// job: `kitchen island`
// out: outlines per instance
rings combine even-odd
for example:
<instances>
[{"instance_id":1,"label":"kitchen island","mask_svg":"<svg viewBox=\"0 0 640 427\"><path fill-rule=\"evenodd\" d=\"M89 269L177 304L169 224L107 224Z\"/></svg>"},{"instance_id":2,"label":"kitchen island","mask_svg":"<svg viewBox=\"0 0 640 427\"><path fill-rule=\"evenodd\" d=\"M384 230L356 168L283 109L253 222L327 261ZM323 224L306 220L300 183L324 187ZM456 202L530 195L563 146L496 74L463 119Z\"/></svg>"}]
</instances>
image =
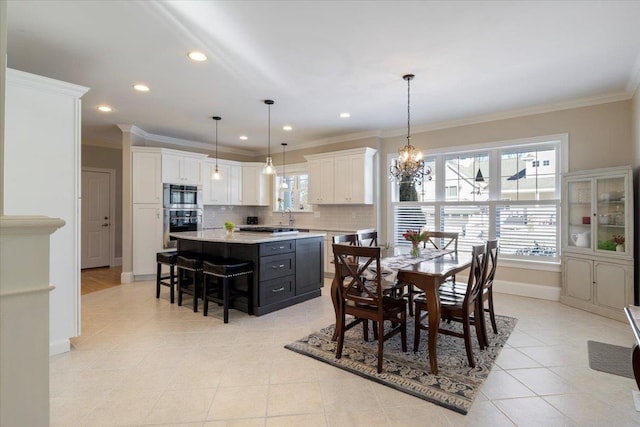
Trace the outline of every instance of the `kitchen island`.
<instances>
[{"instance_id":1,"label":"kitchen island","mask_svg":"<svg viewBox=\"0 0 640 427\"><path fill-rule=\"evenodd\" d=\"M253 301L239 298L234 301L233 308L259 316L320 296L323 283L324 234L305 232L267 233L263 232L236 231L229 237L223 229L171 233L177 240L178 254L203 259L215 257L233 258L252 262L254 274L251 283L239 283L238 286L248 286Z\"/></svg>"}]
</instances>

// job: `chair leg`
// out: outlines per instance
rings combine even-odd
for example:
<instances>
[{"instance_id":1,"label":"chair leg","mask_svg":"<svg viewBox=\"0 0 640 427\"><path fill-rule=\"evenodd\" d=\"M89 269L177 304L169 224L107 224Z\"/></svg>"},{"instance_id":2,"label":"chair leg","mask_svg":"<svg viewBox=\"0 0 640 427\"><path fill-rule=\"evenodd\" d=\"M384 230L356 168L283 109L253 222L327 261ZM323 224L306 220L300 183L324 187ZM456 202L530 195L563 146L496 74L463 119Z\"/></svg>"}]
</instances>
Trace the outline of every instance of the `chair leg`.
<instances>
[{"instance_id":1,"label":"chair leg","mask_svg":"<svg viewBox=\"0 0 640 427\"><path fill-rule=\"evenodd\" d=\"M489 296L488 300L489 312L493 330L495 334L498 334L496 321L495 316L493 300L492 292L492 288L489 288L489 292L488 290Z\"/></svg>"},{"instance_id":2,"label":"chair leg","mask_svg":"<svg viewBox=\"0 0 640 427\"><path fill-rule=\"evenodd\" d=\"M193 285L193 312L197 312L198 310L198 305L197 282L198 284L197 277L197 273L194 271L192 271Z\"/></svg>"},{"instance_id":3,"label":"chair leg","mask_svg":"<svg viewBox=\"0 0 640 427\"><path fill-rule=\"evenodd\" d=\"M177 287L178 297L178 306L182 306L182 293L183 293L182 289L182 285L183 275L184 273L179 267L177 273Z\"/></svg>"},{"instance_id":4,"label":"chair leg","mask_svg":"<svg viewBox=\"0 0 640 427\"><path fill-rule=\"evenodd\" d=\"M463 331L466 351L468 359L469 365L470 367L475 368L475 362L473 357L471 341L470 330L470 321L468 316L465 316L463 322Z\"/></svg>"},{"instance_id":5,"label":"chair leg","mask_svg":"<svg viewBox=\"0 0 640 427\"><path fill-rule=\"evenodd\" d=\"M384 335L384 321L380 320L382 321L378 322L378 359L377 372L380 373L382 372L383 361ZM406 341L405 346L406 348Z\"/></svg>"},{"instance_id":6,"label":"chair leg","mask_svg":"<svg viewBox=\"0 0 640 427\"><path fill-rule=\"evenodd\" d=\"M414 288L413 284L409 283L408 285L407 283L407 289L408 299L407 303L409 307L409 313L412 317L414 314L414 306L413 302Z\"/></svg>"},{"instance_id":7,"label":"chair leg","mask_svg":"<svg viewBox=\"0 0 640 427\"><path fill-rule=\"evenodd\" d=\"M229 279L225 277L222 282L223 294L223 299L224 323L228 323L229 319L229 295L230 291L229 286Z\"/></svg>"},{"instance_id":8,"label":"chair leg","mask_svg":"<svg viewBox=\"0 0 640 427\"><path fill-rule=\"evenodd\" d=\"M202 284L203 291L202 296L203 294L203 316L208 316L208 300L207 296L208 292L208 275L203 275L203 286Z\"/></svg>"},{"instance_id":9,"label":"chair leg","mask_svg":"<svg viewBox=\"0 0 640 427\"><path fill-rule=\"evenodd\" d=\"M157 263L157 270L156 289L156 298L158 299L160 295L160 291L161 271L161 264L159 263Z\"/></svg>"},{"instance_id":10,"label":"chair leg","mask_svg":"<svg viewBox=\"0 0 640 427\"><path fill-rule=\"evenodd\" d=\"M407 326L406 317L406 311L402 311L404 312L401 315L401 337L402 351L406 353L407 351L407 331L406 324Z\"/></svg>"},{"instance_id":11,"label":"chair leg","mask_svg":"<svg viewBox=\"0 0 640 427\"><path fill-rule=\"evenodd\" d=\"M478 301L477 307L474 311L474 322L476 333L477 339L481 350L484 350L488 345L488 340L486 334L486 326L484 316L484 312L482 308L482 301Z\"/></svg>"},{"instance_id":12,"label":"chair leg","mask_svg":"<svg viewBox=\"0 0 640 427\"><path fill-rule=\"evenodd\" d=\"M170 300L171 304L174 304L174 300L175 292L174 288L175 286L175 265L171 264L173 265L170 265Z\"/></svg>"},{"instance_id":13,"label":"chair leg","mask_svg":"<svg viewBox=\"0 0 640 427\"><path fill-rule=\"evenodd\" d=\"M414 331L414 342L413 351L416 352L418 351L420 339L420 335L421 329L420 325L421 315L421 311L419 306L416 306L415 310Z\"/></svg>"},{"instance_id":14,"label":"chair leg","mask_svg":"<svg viewBox=\"0 0 640 427\"><path fill-rule=\"evenodd\" d=\"M341 358L342 354L343 347L344 341L345 328L344 326L346 321L346 317L343 311L341 314L341 319L340 324L342 325L339 331L338 332L338 339L336 349L336 358L339 359Z\"/></svg>"}]
</instances>

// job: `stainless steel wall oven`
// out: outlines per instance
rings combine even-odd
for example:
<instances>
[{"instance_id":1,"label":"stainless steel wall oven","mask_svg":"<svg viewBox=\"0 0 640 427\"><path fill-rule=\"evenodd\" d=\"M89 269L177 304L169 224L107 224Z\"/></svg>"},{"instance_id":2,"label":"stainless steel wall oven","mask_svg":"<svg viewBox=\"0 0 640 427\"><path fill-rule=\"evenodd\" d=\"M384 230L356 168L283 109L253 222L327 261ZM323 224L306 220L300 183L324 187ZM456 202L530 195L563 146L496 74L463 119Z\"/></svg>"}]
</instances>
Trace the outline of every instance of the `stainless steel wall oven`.
<instances>
[{"instance_id":1,"label":"stainless steel wall oven","mask_svg":"<svg viewBox=\"0 0 640 427\"><path fill-rule=\"evenodd\" d=\"M178 245L176 239L170 236L170 233L186 231L198 231L202 230L202 221L203 207L202 190L200 186L190 186L184 185L164 184L164 193L163 244L164 248L174 248Z\"/></svg>"}]
</instances>

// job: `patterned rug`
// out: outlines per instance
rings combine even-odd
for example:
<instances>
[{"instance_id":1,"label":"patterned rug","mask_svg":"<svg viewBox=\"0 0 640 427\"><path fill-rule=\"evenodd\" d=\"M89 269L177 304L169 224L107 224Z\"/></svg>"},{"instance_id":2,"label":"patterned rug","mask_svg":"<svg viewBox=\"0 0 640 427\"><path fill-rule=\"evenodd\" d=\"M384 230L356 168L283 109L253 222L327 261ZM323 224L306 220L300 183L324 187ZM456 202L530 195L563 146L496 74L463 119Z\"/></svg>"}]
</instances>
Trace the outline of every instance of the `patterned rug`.
<instances>
[{"instance_id":1,"label":"patterned rug","mask_svg":"<svg viewBox=\"0 0 640 427\"><path fill-rule=\"evenodd\" d=\"M421 351L413 354L413 318L408 319L407 330L408 353L402 353L399 333L384 343L384 354L383 373L377 374L377 342L372 339L372 334L370 330L370 341L364 343L361 326L357 326L346 332L342 358L335 359L336 342L331 341L335 325L329 326L284 347L290 350L313 358L379 383L466 415L483 383L486 379L496 359L515 326L517 319L503 316L496 316L499 335L494 335L487 316L487 325L489 329L490 347L480 351L473 326L472 331L473 351L476 363L476 368L469 368L463 339L455 337L439 334L437 344L438 374L434 375L429 372L429 361L427 349L427 331L422 331L420 343ZM462 331L459 323L452 322L451 324L442 323L442 327Z\"/></svg>"}]
</instances>

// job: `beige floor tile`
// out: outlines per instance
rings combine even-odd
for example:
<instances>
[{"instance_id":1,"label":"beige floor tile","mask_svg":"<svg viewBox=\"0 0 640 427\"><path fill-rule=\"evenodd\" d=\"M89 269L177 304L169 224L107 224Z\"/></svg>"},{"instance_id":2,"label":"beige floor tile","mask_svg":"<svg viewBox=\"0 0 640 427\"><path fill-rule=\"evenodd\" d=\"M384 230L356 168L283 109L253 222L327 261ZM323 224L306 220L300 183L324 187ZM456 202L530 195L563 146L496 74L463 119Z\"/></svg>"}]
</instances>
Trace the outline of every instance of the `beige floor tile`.
<instances>
[{"instance_id":1,"label":"beige floor tile","mask_svg":"<svg viewBox=\"0 0 640 427\"><path fill-rule=\"evenodd\" d=\"M180 423L204 421L216 393L216 389L192 389L190 390L173 390L165 391L158 400L156 404L146 418L145 422L149 424L167 422Z\"/></svg>"},{"instance_id":2,"label":"beige floor tile","mask_svg":"<svg viewBox=\"0 0 640 427\"><path fill-rule=\"evenodd\" d=\"M269 382L271 364L264 362L240 362L231 360L225 367L221 375L220 383L220 387L229 387L245 385L267 385Z\"/></svg>"},{"instance_id":3,"label":"beige floor tile","mask_svg":"<svg viewBox=\"0 0 640 427\"><path fill-rule=\"evenodd\" d=\"M264 427L266 422L264 418L260 417L261 418L250 418L246 419L209 421L202 424L202 427Z\"/></svg>"},{"instance_id":4,"label":"beige floor tile","mask_svg":"<svg viewBox=\"0 0 640 427\"><path fill-rule=\"evenodd\" d=\"M525 398L507 399L494 401L494 404L504 413L517 425L521 427L535 427L539 426L552 427L556 426L560 427L564 427L566 423L571 421L559 411L540 397L527 397Z\"/></svg>"},{"instance_id":5,"label":"beige floor tile","mask_svg":"<svg viewBox=\"0 0 640 427\"><path fill-rule=\"evenodd\" d=\"M324 411L322 396L320 390L320 385L317 383L297 383L293 384L272 384L269 388L269 392L267 404L267 417L285 415L319 413Z\"/></svg>"},{"instance_id":6,"label":"beige floor tile","mask_svg":"<svg viewBox=\"0 0 640 427\"><path fill-rule=\"evenodd\" d=\"M370 410L363 411L357 409L334 412L327 412L327 425L331 427L343 427L347 426L352 427L383 427L391 425L382 409L376 411Z\"/></svg>"},{"instance_id":7,"label":"beige floor tile","mask_svg":"<svg viewBox=\"0 0 640 427\"><path fill-rule=\"evenodd\" d=\"M502 369L532 368L542 366L537 362L521 352L517 349L513 348L503 348L498 357L494 363Z\"/></svg>"},{"instance_id":8,"label":"beige floor tile","mask_svg":"<svg viewBox=\"0 0 640 427\"><path fill-rule=\"evenodd\" d=\"M532 369L517 369L509 370L508 373L529 388L539 396L557 394L579 393L579 389L572 386L569 382L547 368L534 368Z\"/></svg>"},{"instance_id":9,"label":"beige floor tile","mask_svg":"<svg viewBox=\"0 0 640 427\"><path fill-rule=\"evenodd\" d=\"M427 425L440 426L447 425L448 421L440 407L425 402L419 405L414 405L387 407L384 410L390 426L417 427L422 427Z\"/></svg>"},{"instance_id":10,"label":"beige floor tile","mask_svg":"<svg viewBox=\"0 0 640 427\"><path fill-rule=\"evenodd\" d=\"M482 392L488 399L493 400L513 398L533 396L536 394L505 371L492 371L482 387Z\"/></svg>"},{"instance_id":11,"label":"beige floor tile","mask_svg":"<svg viewBox=\"0 0 640 427\"><path fill-rule=\"evenodd\" d=\"M263 385L257 386L235 387L220 387L217 391L206 418L208 420L219 420L223 419L265 417L267 408L268 386Z\"/></svg>"},{"instance_id":12,"label":"beige floor tile","mask_svg":"<svg viewBox=\"0 0 640 427\"><path fill-rule=\"evenodd\" d=\"M466 416L453 411L445 410L441 411L449 422L449 425L459 427L512 427L516 425L490 401L476 401L471 408ZM443 424L427 424L425 426L431 425L438 426Z\"/></svg>"},{"instance_id":13,"label":"beige floor tile","mask_svg":"<svg viewBox=\"0 0 640 427\"><path fill-rule=\"evenodd\" d=\"M266 423L266 427L298 427L302 426L307 427L327 427L327 421L324 413L319 413L317 414L293 415L288 416L268 417Z\"/></svg>"},{"instance_id":14,"label":"beige floor tile","mask_svg":"<svg viewBox=\"0 0 640 427\"><path fill-rule=\"evenodd\" d=\"M520 349L520 351L543 366L577 366L588 366L588 360L586 342L581 345L553 345L537 347L525 347Z\"/></svg>"},{"instance_id":15,"label":"beige floor tile","mask_svg":"<svg viewBox=\"0 0 640 427\"><path fill-rule=\"evenodd\" d=\"M94 408L84 420L83 424L87 426L122 426L141 425L147 416L155 406L161 396L161 392L123 392L112 394L99 405Z\"/></svg>"}]
</instances>

